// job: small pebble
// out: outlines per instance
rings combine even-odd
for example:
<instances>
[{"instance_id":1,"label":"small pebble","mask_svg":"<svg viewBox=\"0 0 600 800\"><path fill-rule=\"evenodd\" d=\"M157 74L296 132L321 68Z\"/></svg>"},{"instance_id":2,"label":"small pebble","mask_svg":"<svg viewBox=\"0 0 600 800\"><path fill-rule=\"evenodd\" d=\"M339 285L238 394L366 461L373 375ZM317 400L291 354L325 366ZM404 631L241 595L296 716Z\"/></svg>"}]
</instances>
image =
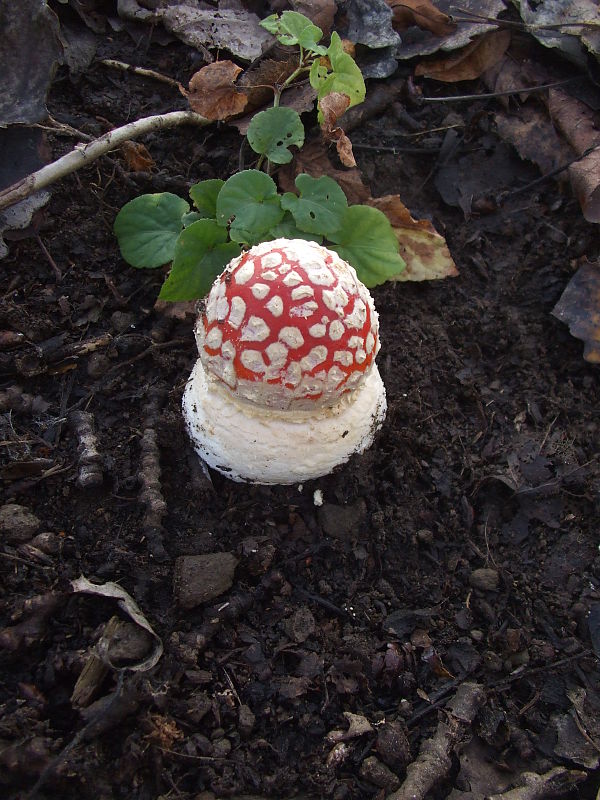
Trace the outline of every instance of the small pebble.
<instances>
[{"instance_id":1,"label":"small pebble","mask_svg":"<svg viewBox=\"0 0 600 800\"><path fill-rule=\"evenodd\" d=\"M174 591L179 604L183 608L190 609L215 598L222 594L232 586L235 568L239 562L232 553L223 553L211 553L204 555L181 556L176 560L174 575Z\"/></svg>"},{"instance_id":2,"label":"small pebble","mask_svg":"<svg viewBox=\"0 0 600 800\"><path fill-rule=\"evenodd\" d=\"M484 591L493 591L498 589L499 583L499 575L498 571L490 568L481 568L473 571L470 576L470 583L475 588Z\"/></svg>"},{"instance_id":3,"label":"small pebble","mask_svg":"<svg viewBox=\"0 0 600 800\"><path fill-rule=\"evenodd\" d=\"M30 511L27 507L14 503L9 503L0 507L0 539L6 543L17 544L29 542L39 529L41 523L37 516Z\"/></svg>"},{"instance_id":4,"label":"small pebble","mask_svg":"<svg viewBox=\"0 0 600 800\"><path fill-rule=\"evenodd\" d=\"M238 727L241 737L248 737L253 731L256 719L255 716L247 704L242 704L239 709L238 722Z\"/></svg>"}]
</instances>

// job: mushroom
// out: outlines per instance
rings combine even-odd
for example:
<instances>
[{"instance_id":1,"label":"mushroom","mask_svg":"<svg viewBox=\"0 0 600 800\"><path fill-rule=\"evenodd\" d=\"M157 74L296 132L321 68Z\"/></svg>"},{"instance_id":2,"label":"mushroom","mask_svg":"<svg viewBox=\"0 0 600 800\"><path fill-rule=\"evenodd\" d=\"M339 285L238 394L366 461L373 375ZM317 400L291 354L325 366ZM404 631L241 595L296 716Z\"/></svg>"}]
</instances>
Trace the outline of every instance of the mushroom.
<instances>
[{"instance_id":1,"label":"mushroom","mask_svg":"<svg viewBox=\"0 0 600 800\"><path fill-rule=\"evenodd\" d=\"M234 480L265 484L292 484L321 476L371 445L375 432L381 427L386 411L385 389L374 359L379 349L378 318L369 290L358 280L355 270L336 253L316 243L297 239L280 239L259 244L230 262L213 284L195 328L199 356L183 395L183 414L196 452L208 465Z\"/></svg>"}]
</instances>

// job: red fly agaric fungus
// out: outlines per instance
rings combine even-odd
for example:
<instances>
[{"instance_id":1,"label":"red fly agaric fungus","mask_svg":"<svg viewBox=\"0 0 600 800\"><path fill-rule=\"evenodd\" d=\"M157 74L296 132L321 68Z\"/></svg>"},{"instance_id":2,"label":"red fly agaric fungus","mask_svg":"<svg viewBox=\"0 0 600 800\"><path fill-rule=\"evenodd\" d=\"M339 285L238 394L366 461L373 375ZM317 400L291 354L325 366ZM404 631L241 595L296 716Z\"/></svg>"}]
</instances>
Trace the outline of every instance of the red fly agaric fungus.
<instances>
[{"instance_id":1,"label":"red fly agaric fungus","mask_svg":"<svg viewBox=\"0 0 600 800\"><path fill-rule=\"evenodd\" d=\"M319 477L371 445L375 431L382 425L386 409L385 390L374 359L379 348L378 319L369 290L358 280L355 270L335 253L311 241L279 239L257 245L231 262L214 282L197 323L196 336L200 356L184 392L183 409L188 430L198 455L210 466L235 480L269 484L289 484Z\"/></svg>"}]
</instances>

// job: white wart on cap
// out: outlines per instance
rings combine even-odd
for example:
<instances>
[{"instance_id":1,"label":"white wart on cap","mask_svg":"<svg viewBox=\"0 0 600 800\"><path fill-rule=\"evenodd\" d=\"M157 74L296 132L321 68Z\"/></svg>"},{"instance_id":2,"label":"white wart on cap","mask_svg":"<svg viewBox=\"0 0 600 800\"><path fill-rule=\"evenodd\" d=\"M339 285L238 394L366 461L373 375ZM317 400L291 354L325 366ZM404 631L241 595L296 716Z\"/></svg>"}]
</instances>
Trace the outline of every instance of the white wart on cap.
<instances>
[{"instance_id":1,"label":"white wart on cap","mask_svg":"<svg viewBox=\"0 0 600 800\"><path fill-rule=\"evenodd\" d=\"M281 239L258 245L231 262L213 284L195 331L200 355L184 393L183 408L188 430L198 454L212 467L236 480L287 484L322 476L370 445L386 414L385 390L374 359L379 348L378 319L369 291L358 279L353 268L332 251L313 242Z\"/></svg>"}]
</instances>

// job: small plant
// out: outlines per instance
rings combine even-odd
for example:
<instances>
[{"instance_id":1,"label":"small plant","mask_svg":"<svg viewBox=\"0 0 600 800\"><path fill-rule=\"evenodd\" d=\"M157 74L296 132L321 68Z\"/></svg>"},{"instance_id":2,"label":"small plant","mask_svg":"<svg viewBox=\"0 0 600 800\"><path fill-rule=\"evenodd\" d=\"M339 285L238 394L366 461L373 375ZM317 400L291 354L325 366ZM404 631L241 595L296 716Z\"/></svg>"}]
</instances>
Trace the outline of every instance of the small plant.
<instances>
[{"instance_id":1,"label":"small plant","mask_svg":"<svg viewBox=\"0 0 600 800\"><path fill-rule=\"evenodd\" d=\"M398 251L398 241L387 218L381 211L366 205L349 205L345 194L335 180L326 176L314 178L307 174L298 175L295 182L298 193L279 193L274 180L268 173L272 166L289 163L294 158L290 147L302 147L305 136L304 126L299 114L291 108L280 106L281 93L305 73L317 94L320 122L323 118L320 102L333 93L346 95L349 107L362 102L365 96L365 84L359 68L353 58L345 52L339 35L333 32L328 48L321 44L322 31L303 15L291 10L266 18L261 24L283 44L299 47L298 67L274 91L273 107L254 115L247 131L248 144L259 157L255 168L236 173L227 180L207 180L192 186L189 193L194 207L178 196L168 192L142 195L127 203L117 215L114 227L123 258L136 268L155 268L171 263L171 269L158 297L163 300L174 301L200 298L206 295L213 281L229 261L248 247L277 238L301 238L323 243L337 252L356 269L359 278L368 288L377 285L401 272L405 265Z\"/></svg>"}]
</instances>

